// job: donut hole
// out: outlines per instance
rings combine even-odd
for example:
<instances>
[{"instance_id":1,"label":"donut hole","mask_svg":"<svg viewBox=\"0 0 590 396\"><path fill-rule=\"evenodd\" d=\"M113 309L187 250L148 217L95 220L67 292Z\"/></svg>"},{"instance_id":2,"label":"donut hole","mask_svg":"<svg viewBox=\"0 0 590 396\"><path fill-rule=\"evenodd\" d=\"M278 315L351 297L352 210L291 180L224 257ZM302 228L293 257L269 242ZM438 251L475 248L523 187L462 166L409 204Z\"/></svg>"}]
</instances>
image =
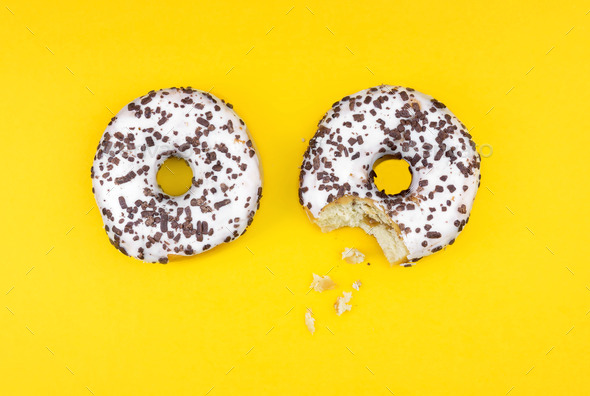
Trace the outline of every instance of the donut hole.
<instances>
[{"instance_id":1,"label":"donut hole","mask_svg":"<svg viewBox=\"0 0 590 396\"><path fill-rule=\"evenodd\" d=\"M179 196L185 194L190 189L193 176L192 170L188 163L184 159L176 157L171 157L166 159L157 172L156 179L161 189L167 194L173 196Z\"/></svg>"},{"instance_id":2,"label":"donut hole","mask_svg":"<svg viewBox=\"0 0 590 396\"><path fill-rule=\"evenodd\" d=\"M327 205L322 209L318 218L314 220L325 233L343 227L360 227L368 234L374 236L381 247L388 261L393 264L406 262L409 252L400 235L399 226L377 205L371 199L352 196L344 196ZM373 164L371 176L377 188L389 195L394 195L409 189L412 179L409 163L393 155L387 155L380 158Z\"/></svg>"},{"instance_id":3,"label":"donut hole","mask_svg":"<svg viewBox=\"0 0 590 396\"><path fill-rule=\"evenodd\" d=\"M373 166L374 177L373 179L375 184L379 190L383 190L387 195L395 195L409 188L411 184L412 178L408 162L390 155L388 155L378 159Z\"/></svg>"}]
</instances>

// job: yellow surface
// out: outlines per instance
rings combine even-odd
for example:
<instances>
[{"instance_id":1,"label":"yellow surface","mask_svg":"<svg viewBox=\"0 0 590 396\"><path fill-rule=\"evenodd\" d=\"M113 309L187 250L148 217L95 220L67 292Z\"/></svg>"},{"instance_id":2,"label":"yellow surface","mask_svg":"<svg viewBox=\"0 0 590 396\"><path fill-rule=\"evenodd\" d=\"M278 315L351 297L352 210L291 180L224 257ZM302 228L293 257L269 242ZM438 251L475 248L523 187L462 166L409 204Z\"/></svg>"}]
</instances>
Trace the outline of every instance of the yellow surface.
<instances>
[{"instance_id":1,"label":"yellow surface","mask_svg":"<svg viewBox=\"0 0 590 396\"><path fill-rule=\"evenodd\" d=\"M190 189L193 173L188 163L184 159L176 157L170 157L164 161L157 173L156 178L159 187L166 193L173 196L179 196L185 194Z\"/></svg>"},{"instance_id":2,"label":"yellow surface","mask_svg":"<svg viewBox=\"0 0 590 396\"><path fill-rule=\"evenodd\" d=\"M590 272L588 253L589 183L590 7L586 1L422 2L312 2L276 2L260 5L243 2L149 2L101 1L92 9L84 1L34 2L2 1L0 9L0 80L2 259L0 270L0 394L119 395L352 394L395 395L545 395L589 393L588 357L590 353ZM454 246L425 259L413 268L388 267L374 240L351 228L323 235L307 218L297 202L298 170L306 145L323 113L340 97L380 83L407 85L441 99L467 125L486 154L482 164L482 183L469 224ZM122 255L109 244L91 191L90 166L99 139L112 114L131 100L153 89L183 85L203 89L231 102L249 126L261 154L265 174L263 198L253 225L241 239L196 257L164 265L143 263ZM353 310L337 318L331 304L359 278L364 285L353 293ZM313 273L330 274L340 287L324 293L307 292ZM351 245L363 251L371 264L349 265L340 260L340 252ZM312 337L303 325L306 306L315 313L317 330Z\"/></svg>"}]
</instances>

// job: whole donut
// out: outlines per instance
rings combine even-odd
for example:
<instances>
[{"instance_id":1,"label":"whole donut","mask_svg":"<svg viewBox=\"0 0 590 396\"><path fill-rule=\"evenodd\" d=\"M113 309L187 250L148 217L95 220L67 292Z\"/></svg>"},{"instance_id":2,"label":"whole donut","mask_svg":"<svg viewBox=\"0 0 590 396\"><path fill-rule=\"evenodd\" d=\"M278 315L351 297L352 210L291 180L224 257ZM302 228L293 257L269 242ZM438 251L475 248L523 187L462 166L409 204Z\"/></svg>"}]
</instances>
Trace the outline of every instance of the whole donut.
<instances>
[{"instance_id":1,"label":"whole donut","mask_svg":"<svg viewBox=\"0 0 590 396\"><path fill-rule=\"evenodd\" d=\"M311 218L325 232L345 226L359 227L376 238L390 263L414 262L451 244L467 223L480 180L480 158L475 145L464 125L438 100L409 88L382 85L364 90L336 102L319 123L317 132L310 141L301 167L299 199ZM373 164L383 157L401 159L408 162L412 177L410 188L390 196L377 188L374 182Z\"/></svg>"},{"instance_id":2,"label":"whole donut","mask_svg":"<svg viewBox=\"0 0 590 396\"><path fill-rule=\"evenodd\" d=\"M94 194L104 222L104 227L112 244L123 253L147 262L167 263L169 255L194 255L225 242L229 242L243 234L252 221L261 197L261 175L258 156L244 122L232 109L231 105L207 93L189 87L152 91L128 104L109 123L99 143L91 171ZM188 163L193 173L192 184L186 193L180 196L170 196L161 189L156 180L156 175L163 162L170 157L182 158Z\"/></svg>"}]
</instances>

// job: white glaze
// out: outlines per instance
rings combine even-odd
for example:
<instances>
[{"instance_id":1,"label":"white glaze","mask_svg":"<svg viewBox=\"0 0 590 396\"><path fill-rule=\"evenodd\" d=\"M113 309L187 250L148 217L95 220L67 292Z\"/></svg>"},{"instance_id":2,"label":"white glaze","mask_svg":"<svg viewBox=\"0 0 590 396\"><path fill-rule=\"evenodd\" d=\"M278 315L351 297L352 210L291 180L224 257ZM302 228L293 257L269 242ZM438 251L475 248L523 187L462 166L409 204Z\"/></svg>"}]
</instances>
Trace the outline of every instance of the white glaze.
<instances>
[{"instance_id":1,"label":"white glaze","mask_svg":"<svg viewBox=\"0 0 590 396\"><path fill-rule=\"evenodd\" d=\"M414 261L452 244L467 222L479 184L480 174L480 159L474 143L463 124L441 103L429 96L408 88L393 86L380 86L358 92L335 103L319 123L317 132L311 140L301 168L300 183L300 202L317 219L322 209L339 198L349 196L371 200L399 226L403 242L409 251L408 260ZM388 195L378 190L371 174L374 161L388 155L407 160L413 177L410 188L395 195Z\"/></svg>"},{"instance_id":2,"label":"white glaze","mask_svg":"<svg viewBox=\"0 0 590 396\"><path fill-rule=\"evenodd\" d=\"M188 88L172 88L152 92L131 102L116 115L106 129L99 144L92 168L93 188L109 239L123 253L148 262L167 262L167 255L193 255L239 237L248 227L258 207L261 191L261 178L259 159L244 123L230 105L208 93ZM157 184L156 175L162 163L171 156L185 159L193 171L192 184L188 192L180 196L168 196Z\"/></svg>"}]
</instances>

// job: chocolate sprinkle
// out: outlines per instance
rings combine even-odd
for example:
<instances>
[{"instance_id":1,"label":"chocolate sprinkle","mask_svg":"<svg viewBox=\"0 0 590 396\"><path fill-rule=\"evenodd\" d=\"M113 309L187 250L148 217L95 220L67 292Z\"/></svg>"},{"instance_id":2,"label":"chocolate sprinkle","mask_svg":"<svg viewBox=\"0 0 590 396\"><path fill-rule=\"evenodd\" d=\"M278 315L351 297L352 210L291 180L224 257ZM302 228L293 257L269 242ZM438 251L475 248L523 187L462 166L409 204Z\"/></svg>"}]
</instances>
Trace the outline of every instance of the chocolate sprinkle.
<instances>
[{"instance_id":1,"label":"chocolate sprinkle","mask_svg":"<svg viewBox=\"0 0 590 396\"><path fill-rule=\"evenodd\" d=\"M242 235L251 223L258 208L262 193L258 158L245 124L226 103L210 94L189 87L152 91L129 104L109 123L98 147L91 170L94 193L111 243L124 254L149 262L167 263L169 255L193 255L212 248L221 243L229 242ZM196 171L191 183L191 189L181 196L173 197L162 191L155 178L162 163L170 157L184 158Z\"/></svg>"},{"instance_id":2,"label":"chocolate sprinkle","mask_svg":"<svg viewBox=\"0 0 590 396\"><path fill-rule=\"evenodd\" d=\"M391 86L379 86L350 95L335 103L318 124L318 129L305 152L299 179L299 201L308 211L314 221L320 217L324 207L343 198L361 199L372 203L400 227L402 239L409 251L408 260L414 262L422 257L438 251L453 241L466 224L479 184L480 159L470 135L462 124L443 103L410 88ZM373 165L375 160L385 156L405 160L409 165L413 180L411 187L393 196L378 190L374 183Z\"/></svg>"}]
</instances>

